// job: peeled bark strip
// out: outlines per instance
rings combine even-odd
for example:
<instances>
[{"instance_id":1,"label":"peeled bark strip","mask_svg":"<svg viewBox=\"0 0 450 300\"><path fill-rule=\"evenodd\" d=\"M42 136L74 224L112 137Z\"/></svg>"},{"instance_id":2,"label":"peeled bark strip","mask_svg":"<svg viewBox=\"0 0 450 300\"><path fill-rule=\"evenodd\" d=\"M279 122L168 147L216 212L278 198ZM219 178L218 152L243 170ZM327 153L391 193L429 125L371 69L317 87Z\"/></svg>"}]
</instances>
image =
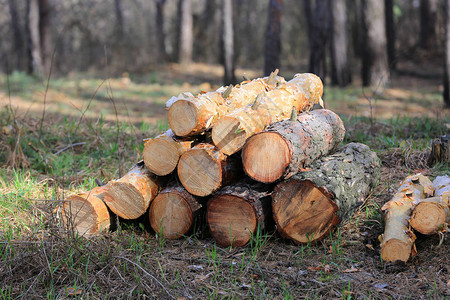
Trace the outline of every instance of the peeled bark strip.
<instances>
[{"instance_id":1,"label":"peeled bark strip","mask_svg":"<svg viewBox=\"0 0 450 300\"><path fill-rule=\"evenodd\" d=\"M176 138L172 130L170 129L165 132L145 142L143 153L143 159L146 167L153 173L160 176L168 175L174 171L178 163L180 156L185 152L190 149L195 141L192 139L186 139Z\"/></svg>"},{"instance_id":2,"label":"peeled bark strip","mask_svg":"<svg viewBox=\"0 0 450 300\"><path fill-rule=\"evenodd\" d=\"M121 178L110 182L104 196L104 200L107 206L116 214L122 218L127 219L135 219L143 215L147 210L151 202L160 190L160 179L155 175L149 172L145 167L143 162L138 162L127 174Z\"/></svg>"},{"instance_id":3,"label":"peeled bark strip","mask_svg":"<svg viewBox=\"0 0 450 300\"><path fill-rule=\"evenodd\" d=\"M249 137L261 131L270 124L290 118L293 107L297 108L297 112L308 111L313 107L313 105L319 102L323 93L323 84L319 77L309 72L304 74L298 74L291 80L276 89L263 93L255 99L251 106L242 107L241 109L235 110L218 120L212 130L212 138L215 145L223 152L228 155L232 155L241 149Z\"/></svg>"},{"instance_id":4,"label":"peeled bark strip","mask_svg":"<svg viewBox=\"0 0 450 300\"><path fill-rule=\"evenodd\" d=\"M381 245L381 256L384 261L391 262L399 260L406 262L409 258L413 250L413 256L416 251L414 246L415 236L411 230L409 224L412 209L414 205L433 194L433 184L428 178L420 174L408 176L402 183L397 192L390 201L383 205L382 211L385 211L385 231L379 238Z\"/></svg>"},{"instance_id":5,"label":"peeled bark strip","mask_svg":"<svg viewBox=\"0 0 450 300\"><path fill-rule=\"evenodd\" d=\"M63 204L62 211L62 219L65 226L74 230L80 235L94 235L106 231L110 228L110 216L107 207L103 201L104 196L107 186L95 187L90 191L69 196Z\"/></svg>"},{"instance_id":6,"label":"peeled bark strip","mask_svg":"<svg viewBox=\"0 0 450 300\"><path fill-rule=\"evenodd\" d=\"M433 165L440 162L445 163L450 163L450 137L449 135L445 135L432 141L432 147L430 155L428 161L429 165Z\"/></svg>"},{"instance_id":7,"label":"peeled bark strip","mask_svg":"<svg viewBox=\"0 0 450 300\"><path fill-rule=\"evenodd\" d=\"M180 181L189 193L198 196L206 196L211 194L223 186L233 181L239 176L241 167L240 162L236 157L229 157L222 153L213 145L205 143L200 143L182 155L179 162L177 170Z\"/></svg>"},{"instance_id":8,"label":"peeled bark strip","mask_svg":"<svg viewBox=\"0 0 450 300\"><path fill-rule=\"evenodd\" d=\"M211 232L217 244L226 247L241 247L247 244L256 233L258 226L264 231L270 218L271 208L270 188L266 185L260 184L256 184L248 185L243 183L238 185L228 186L216 193L208 203L207 208L207 222Z\"/></svg>"},{"instance_id":9,"label":"peeled bark strip","mask_svg":"<svg viewBox=\"0 0 450 300\"><path fill-rule=\"evenodd\" d=\"M420 233L428 235L446 231L450 222L450 176L439 176L433 181L434 197L423 199L414 208L411 217L410 223L413 228Z\"/></svg>"},{"instance_id":10,"label":"peeled bark strip","mask_svg":"<svg viewBox=\"0 0 450 300\"><path fill-rule=\"evenodd\" d=\"M298 243L304 243L317 241L321 239L341 221L346 219L353 214L356 208L360 206L373 187L379 175L380 162L375 152L370 151L369 147L363 144L351 143L342 147L335 154L318 159L310 165L310 170L298 173L291 178L277 185L272 195L272 206L274 219L277 225L277 229L281 235Z\"/></svg>"},{"instance_id":11,"label":"peeled bark strip","mask_svg":"<svg viewBox=\"0 0 450 300\"><path fill-rule=\"evenodd\" d=\"M194 96L189 93L180 94L177 98L170 99L166 105L169 106L168 121L171 128L177 136L191 136L205 131L212 127L218 119L225 115L226 113L250 104L254 101L255 97L263 91L272 89L276 87L276 81L282 82L285 80L279 76L273 84L267 84L268 77L256 79L233 87L229 95L223 96L226 88L222 87L214 92L204 93Z\"/></svg>"},{"instance_id":12,"label":"peeled bark strip","mask_svg":"<svg viewBox=\"0 0 450 300\"><path fill-rule=\"evenodd\" d=\"M244 169L248 176L258 181L266 183L273 182L281 178L285 179L289 178L309 165L318 158L331 152L342 142L345 134L345 128L339 116L330 110L321 109L306 113L300 114L296 121L287 120L275 123L266 128L263 132L257 134L248 139L242 151L242 158Z\"/></svg>"},{"instance_id":13,"label":"peeled bark strip","mask_svg":"<svg viewBox=\"0 0 450 300\"><path fill-rule=\"evenodd\" d=\"M150 223L155 232L160 233L164 238L171 239L176 239L184 235L190 231L198 214L202 208L202 206L195 197L190 194L180 185L174 185L166 188L161 191L152 202L150 207L149 214Z\"/></svg>"}]
</instances>

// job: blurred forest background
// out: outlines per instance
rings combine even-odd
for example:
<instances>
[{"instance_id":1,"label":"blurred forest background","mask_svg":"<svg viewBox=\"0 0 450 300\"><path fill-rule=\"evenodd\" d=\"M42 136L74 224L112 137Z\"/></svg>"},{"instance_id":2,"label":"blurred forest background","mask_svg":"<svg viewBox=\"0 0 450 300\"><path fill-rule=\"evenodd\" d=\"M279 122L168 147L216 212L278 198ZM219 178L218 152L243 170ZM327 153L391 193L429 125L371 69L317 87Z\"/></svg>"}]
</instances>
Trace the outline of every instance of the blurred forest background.
<instances>
[{"instance_id":1,"label":"blurred forest background","mask_svg":"<svg viewBox=\"0 0 450 300\"><path fill-rule=\"evenodd\" d=\"M235 74L236 67L257 70L256 75L267 74L279 67L282 73L315 72L328 85L346 86L350 84L370 86L381 94L385 86L390 86L392 76L413 76L426 79L435 79L446 106L450 105L448 80L450 46L448 14L448 0L303 0L270 0L266 1L248 0L104 0L0 0L0 54L2 58L0 69L4 74L19 70L43 78L65 76L75 72L84 72L112 76L126 76L155 72L173 63L178 63L187 70L197 63L223 65L223 84L241 81Z\"/></svg>"}]
</instances>

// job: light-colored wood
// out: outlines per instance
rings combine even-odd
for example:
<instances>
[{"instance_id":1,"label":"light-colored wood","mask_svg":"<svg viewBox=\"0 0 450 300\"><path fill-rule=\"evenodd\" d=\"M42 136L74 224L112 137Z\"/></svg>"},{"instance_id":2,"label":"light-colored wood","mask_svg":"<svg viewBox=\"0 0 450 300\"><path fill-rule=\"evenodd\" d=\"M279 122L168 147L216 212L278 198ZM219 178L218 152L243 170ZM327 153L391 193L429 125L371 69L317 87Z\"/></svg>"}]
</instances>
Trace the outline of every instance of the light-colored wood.
<instances>
[{"instance_id":1,"label":"light-colored wood","mask_svg":"<svg viewBox=\"0 0 450 300\"><path fill-rule=\"evenodd\" d=\"M382 209L385 213L385 229L383 234L379 236L382 260L390 262L399 260L406 262L412 254L416 253L414 242L416 237L410 228L409 222L411 214L411 211L415 204L432 195L433 195L433 184L428 178L420 174L409 176L403 181L391 200L383 205Z\"/></svg>"},{"instance_id":2,"label":"light-colored wood","mask_svg":"<svg viewBox=\"0 0 450 300\"><path fill-rule=\"evenodd\" d=\"M277 82L284 82L284 78L278 77L274 84L267 84L267 77L244 82L233 87L227 98L223 97L223 93L226 91L226 87L222 87L215 92L201 93L196 96L188 93L181 94L177 97L170 100L168 117L169 125L176 135L181 136L191 136L205 131L213 127L216 121L230 111L235 110L252 103L257 95L263 91L275 88Z\"/></svg>"},{"instance_id":3,"label":"light-colored wood","mask_svg":"<svg viewBox=\"0 0 450 300\"><path fill-rule=\"evenodd\" d=\"M259 94L251 105L248 105L236 110L232 110L225 116L219 119L214 126L212 132L212 138L215 145L223 152L228 155L232 155L241 149L244 145L246 140L253 135L264 130L265 127L271 124L291 117L293 107L297 108L297 112L309 111L319 101L323 91L323 86L320 78L313 74L308 73L298 74L291 80L284 84L280 85L275 89Z\"/></svg>"},{"instance_id":4,"label":"light-colored wood","mask_svg":"<svg viewBox=\"0 0 450 300\"><path fill-rule=\"evenodd\" d=\"M240 174L239 161L233 158L229 157L222 153L213 145L205 143L200 143L182 155L179 162L177 170L180 181L189 193L198 196L205 196L209 195L223 186L231 182Z\"/></svg>"},{"instance_id":5,"label":"light-colored wood","mask_svg":"<svg viewBox=\"0 0 450 300\"><path fill-rule=\"evenodd\" d=\"M128 173L121 178L110 182L106 191L105 194L104 200L107 206L116 214L122 218L127 219L135 219L143 215L147 210L151 202L160 190L161 182L160 178L148 171L145 167L143 162L140 162L133 167Z\"/></svg>"},{"instance_id":6,"label":"light-colored wood","mask_svg":"<svg viewBox=\"0 0 450 300\"><path fill-rule=\"evenodd\" d=\"M110 215L106 206L103 200L107 186L100 187L96 187L90 191L69 196L63 204L62 209L62 218L63 222L67 228L72 229L80 235L95 235L107 231L110 227Z\"/></svg>"},{"instance_id":7,"label":"light-colored wood","mask_svg":"<svg viewBox=\"0 0 450 300\"><path fill-rule=\"evenodd\" d=\"M268 183L273 182L279 179L287 179L307 167L318 158L331 152L337 148L342 141L345 135L345 131L343 123L337 114L327 109L321 109L302 113L297 117L297 121L286 120L274 123L267 127L264 131L250 137L247 141L242 151L242 161L245 172L253 179L261 182ZM264 139L269 140L264 143Z\"/></svg>"},{"instance_id":8,"label":"light-colored wood","mask_svg":"<svg viewBox=\"0 0 450 300\"><path fill-rule=\"evenodd\" d=\"M289 179L278 184L272 194L272 204L274 220L281 235L298 243L305 243L318 241L327 235L337 224L351 216L358 207L362 205L365 198L370 192L379 176L380 162L376 154L365 145L357 143L349 143L341 148L334 154L320 158L311 164L310 168L296 174Z\"/></svg>"},{"instance_id":9,"label":"light-colored wood","mask_svg":"<svg viewBox=\"0 0 450 300\"><path fill-rule=\"evenodd\" d=\"M266 229L270 219L271 209L270 187L266 185L242 183L226 187L218 192L208 201L206 219L212 235L218 244L225 247L241 247L247 244L256 233L259 227L261 231Z\"/></svg>"},{"instance_id":10,"label":"light-colored wood","mask_svg":"<svg viewBox=\"0 0 450 300\"><path fill-rule=\"evenodd\" d=\"M146 166L151 172L159 176L164 176L173 172L176 168L180 157L183 153L191 148L194 143L194 139L184 139L176 138L172 130L170 128L169 130L152 139L146 141L143 152L143 159Z\"/></svg>"},{"instance_id":11,"label":"light-colored wood","mask_svg":"<svg viewBox=\"0 0 450 300\"><path fill-rule=\"evenodd\" d=\"M434 196L420 201L414 208L411 216L410 223L413 228L420 233L428 235L446 231L450 222L450 176L438 176L433 182Z\"/></svg>"},{"instance_id":12,"label":"light-colored wood","mask_svg":"<svg viewBox=\"0 0 450 300\"><path fill-rule=\"evenodd\" d=\"M155 232L162 235L162 237L169 239L176 239L188 233L192 228L196 217L202 207L200 203L182 187L178 185L174 185L166 188L161 191L152 202L149 212L150 223Z\"/></svg>"}]
</instances>

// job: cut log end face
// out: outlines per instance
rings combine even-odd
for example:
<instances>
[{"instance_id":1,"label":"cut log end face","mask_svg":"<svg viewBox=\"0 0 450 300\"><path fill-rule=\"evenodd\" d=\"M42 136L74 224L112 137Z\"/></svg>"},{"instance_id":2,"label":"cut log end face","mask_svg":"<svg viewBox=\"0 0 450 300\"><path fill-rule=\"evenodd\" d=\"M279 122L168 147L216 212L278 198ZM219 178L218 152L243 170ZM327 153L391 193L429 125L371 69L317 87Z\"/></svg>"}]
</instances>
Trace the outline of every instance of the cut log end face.
<instances>
[{"instance_id":1,"label":"cut log end face","mask_svg":"<svg viewBox=\"0 0 450 300\"><path fill-rule=\"evenodd\" d=\"M151 203L149 216L151 225L154 231L160 234L165 238L170 239L176 239L186 234L192 226L193 222L193 216L192 211L188 203L179 194L173 193L160 193Z\"/></svg>"},{"instance_id":2,"label":"cut log end face","mask_svg":"<svg viewBox=\"0 0 450 300\"><path fill-rule=\"evenodd\" d=\"M409 259L411 252L411 245L406 242L402 240L393 238L387 241L386 242L381 249L381 255L384 261L389 262L393 262L399 260L405 262Z\"/></svg>"},{"instance_id":3,"label":"cut log end face","mask_svg":"<svg viewBox=\"0 0 450 300\"><path fill-rule=\"evenodd\" d=\"M427 234L427 235L436 233L440 231L446 222L446 214L444 208L440 204L432 202L421 202L414 208L412 216L410 220L412 227L416 230L423 234Z\"/></svg>"},{"instance_id":4,"label":"cut log end face","mask_svg":"<svg viewBox=\"0 0 450 300\"><path fill-rule=\"evenodd\" d=\"M228 117L223 117L217 122L212 131L212 138L215 145L224 153L228 155L232 155L244 146L246 139L246 133L240 127L240 122L236 118Z\"/></svg>"},{"instance_id":5,"label":"cut log end face","mask_svg":"<svg viewBox=\"0 0 450 300\"><path fill-rule=\"evenodd\" d=\"M193 149L183 154L178 165L178 175L182 184L189 193L199 196L207 196L221 187L222 175L221 165L210 156L207 151L200 149Z\"/></svg>"},{"instance_id":6,"label":"cut log end face","mask_svg":"<svg viewBox=\"0 0 450 300\"><path fill-rule=\"evenodd\" d=\"M148 207L146 204L141 193L131 184L124 182L112 182L106 191L104 201L113 212L121 217L125 219L135 219L139 217L144 214Z\"/></svg>"},{"instance_id":7,"label":"cut log end face","mask_svg":"<svg viewBox=\"0 0 450 300\"><path fill-rule=\"evenodd\" d=\"M188 101L184 100L178 100L172 105L169 110L168 117L169 124L174 133L179 136L185 136L191 133L197 124L198 115L196 105Z\"/></svg>"},{"instance_id":8,"label":"cut log end face","mask_svg":"<svg viewBox=\"0 0 450 300\"><path fill-rule=\"evenodd\" d=\"M248 141L244 147L242 154L243 167L248 176L258 181L265 183L273 182L282 176L290 161L290 150L288 145L284 139L278 134L274 132L264 132L259 134L252 136Z\"/></svg>"},{"instance_id":9,"label":"cut log end face","mask_svg":"<svg viewBox=\"0 0 450 300\"><path fill-rule=\"evenodd\" d=\"M211 233L218 244L225 247L241 247L248 243L255 232L257 225L257 218L256 213L252 206L246 201L238 197L227 195L222 195L209 200L207 212L207 220Z\"/></svg>"},{"instance_id":10,"label":"cut log end face","mask_svg":"<svg viewBox=\"0 0 450 300\"><path fill-rule=\"evenodd\" d=\"M158 139L149 141L145 146L143 153L143 159L147 168L156 175L163 176L170 174L176 167L180 156L178 147L176 143L169 140Z\"/></svg>"},{"instance_id":11,"label":"cut log end face","mask_svg":"<svg viewBox=\"0 0 450 300\"><path fill-rule=\"evenodd\" d=\"M273 200L272 205L275 222L277 223L277 229L283 236L291 239L298 243L306 243L319 240L325 236L332 228L340 222L336 214L337 207L327 194L312 183L308 181L289 180L281 183L276 187L272 196Z\"/></svg>"},{"instance_id":12,"label":"cut log end face","mask_svg":"<svg viewBox=\"0 0 450 300\"><path fill-rule=\"evenodd\" d=\"M93 192L89 192L78 195L73 195L67 198L67 202L64 202L62 214L64 223L68 228L72 228L80 235L90 235L97 234L110 228L110 217L106 206L98 196L99 196L94 188Z\"/></svg>"}]
</instances>

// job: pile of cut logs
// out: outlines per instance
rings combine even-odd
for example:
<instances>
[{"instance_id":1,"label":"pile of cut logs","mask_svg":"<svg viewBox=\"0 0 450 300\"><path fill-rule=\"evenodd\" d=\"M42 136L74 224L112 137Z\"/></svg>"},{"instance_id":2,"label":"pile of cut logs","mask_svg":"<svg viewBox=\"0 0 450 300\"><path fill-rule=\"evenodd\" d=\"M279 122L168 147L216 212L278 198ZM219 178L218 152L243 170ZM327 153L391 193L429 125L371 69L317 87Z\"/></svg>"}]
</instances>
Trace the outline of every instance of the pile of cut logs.
<instances>
[{"instance_id":1,"label":"pile of cut logs","mask_svg":"<svg viewBox=\"0 0 450 300\"><path fill-rule=\"evenodd\" d=\"M298 243L312 242L321 239L341 221L349 217L363 202L378 178L380 160L366 145L355 143L340 146L345 134L343 122L334 112L326 109L311 110L316 103L322 106L323 85L318 76L308 73L298 74L288 81L277 75L277 70L268 77L245 81L237 85L220 88L212 92L202 92L196 95L184 93L167 101L169 130L145 142L143 161L138 163L123 177L85 193L70 196L63 204L62 212L64 223L82 235L96 234L109 228L112 213L124 219L134 219L147 215L154 231L168 239L176 239L189 233L197 219L205 217L211 234L219 245L238 247L247 244L258 229L266 229L273 222L281 235Z\"/></svg>"}]
</instances>

